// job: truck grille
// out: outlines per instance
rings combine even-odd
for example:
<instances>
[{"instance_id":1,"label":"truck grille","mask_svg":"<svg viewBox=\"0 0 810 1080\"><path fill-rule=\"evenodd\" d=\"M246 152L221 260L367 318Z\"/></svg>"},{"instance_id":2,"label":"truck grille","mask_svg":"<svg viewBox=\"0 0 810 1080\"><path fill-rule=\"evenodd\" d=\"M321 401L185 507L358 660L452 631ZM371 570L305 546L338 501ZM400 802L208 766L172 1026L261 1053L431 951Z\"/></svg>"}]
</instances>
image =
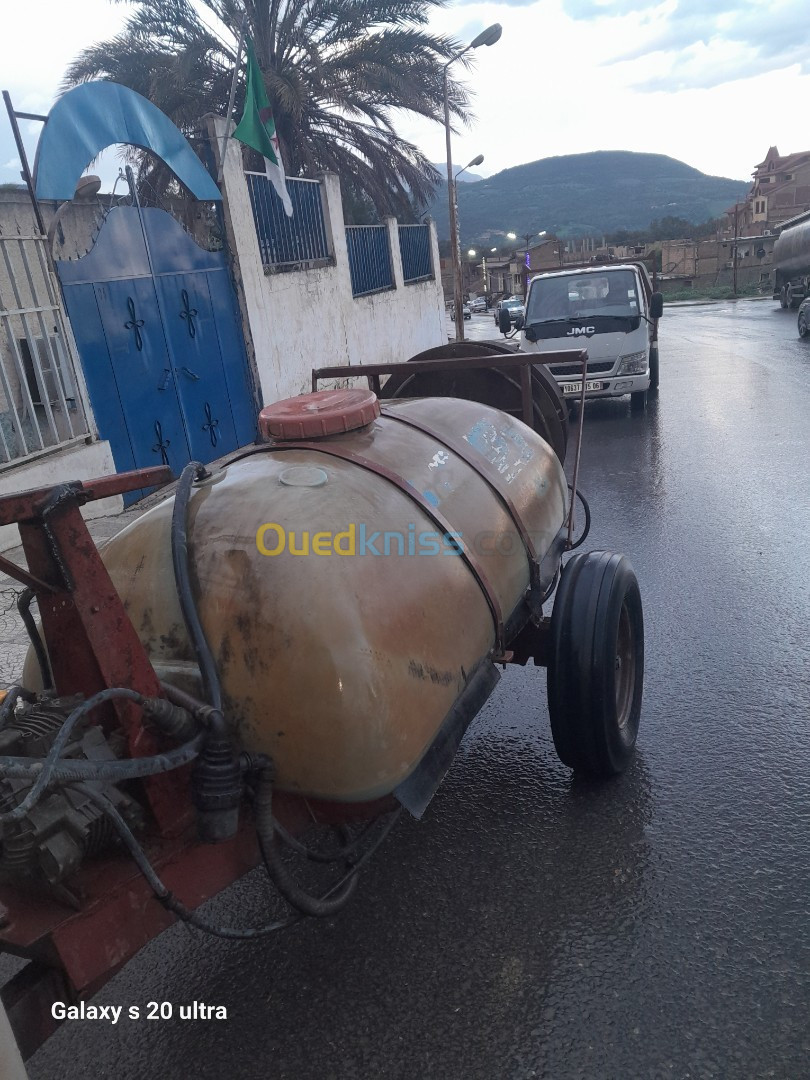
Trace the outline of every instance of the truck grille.
<instances>
[{"instance_id":1,"label":"truck grille","mask_svg":"<svg viewBox=\"0 0 810 1080\"><path fill-rule=\"evenodd\" d=\"M581 375L582 369L580 364L554 364L548 365L551 373L556 376L570 376ZM587 363L587 373L592 373L605 372L611 370L614 365L615 361L595 361Z\"/></svg>"}]
</instances>

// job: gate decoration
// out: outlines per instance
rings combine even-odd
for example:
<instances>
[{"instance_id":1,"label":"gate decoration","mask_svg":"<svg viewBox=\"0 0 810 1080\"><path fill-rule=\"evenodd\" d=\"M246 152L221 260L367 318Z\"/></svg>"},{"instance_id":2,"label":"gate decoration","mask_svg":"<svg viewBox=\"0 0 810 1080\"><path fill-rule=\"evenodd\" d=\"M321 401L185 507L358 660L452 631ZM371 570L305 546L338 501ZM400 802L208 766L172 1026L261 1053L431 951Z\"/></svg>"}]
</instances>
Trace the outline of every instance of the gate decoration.
<instances>
[{"instance_id":1,"label":"gate decoration","mask_svg":"<svg viewBox=\"0 0 810 1080\"><path fill-rule=\"evenodd\" d=\"M109 81L89 81L74 88L61 97L51 110L39 140L34 168L36 198L71 201L82 173L101 151L114 144L132 145L149 151L162 160L194 197L202 201L219 201L221 197L218 188L181 132L155 105L131 89Z\"/></svg>"},{"instance_id":2,"label":"gate decoration","mask_svg":"<svg viewBox=\"0 0 810 1080\"><path fill-rule=\"evenodd\" d=\"M136 197L133 205L117 205L107 215L91 250L79 260L55 262L101 438L108 439L118 471L164 464L178 474L190 459L207 462L255 440L257 407L248 373L242 332L225 254L203 250L173 217L162 209L140 206ZM35 171L36 197L70 200L83 169L103 148L116 143L133 145L156 154L199 201L221 201L220 191L178 128L150 102L127 88L108 82L89 82L71 90L52 108L39 142ZM138 497L137 491L125 497L131 502Z\"/></svg>"}]
</instances>

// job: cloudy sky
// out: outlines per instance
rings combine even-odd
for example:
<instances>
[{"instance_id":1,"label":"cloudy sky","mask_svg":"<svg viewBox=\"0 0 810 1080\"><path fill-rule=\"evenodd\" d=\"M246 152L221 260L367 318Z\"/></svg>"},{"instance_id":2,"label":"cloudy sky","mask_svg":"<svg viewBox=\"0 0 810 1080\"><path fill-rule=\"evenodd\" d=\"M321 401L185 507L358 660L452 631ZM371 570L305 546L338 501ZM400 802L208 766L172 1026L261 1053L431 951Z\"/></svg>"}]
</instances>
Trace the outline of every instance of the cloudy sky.
<instances>
[{"instance_id":1,"label":"cloudy sky","mask_svg":"<svg viewBox=\"0 0 810 1080\"><path fill-rule=\"evenodd\" d=\"M495 46L478 49L467 79L476 92L474 121L454 139L453 160L462 165L481 152L486 162L475 171L485 175L542 157L601 149L655 152L671 155L709 174L746 179L772 143L784 154L810 148L807 107L810 96L810 21L808 0L662 0L505 0L499 3L453 2L433 15L432 27L466 42L494 21L503 24L503 36ZM83 46L114 34L126 17L127 5L100 0L26 0L4 7L0 87L8 89L18 110L48 112L67 63ZM419 144L433 162L445 158L442 128L403 117L402 132ZM19 167L5 114L0 115L0 182L18 180ZM39 125L23 123L25 139L32 157Z\"/></svg>"}]
</instances>

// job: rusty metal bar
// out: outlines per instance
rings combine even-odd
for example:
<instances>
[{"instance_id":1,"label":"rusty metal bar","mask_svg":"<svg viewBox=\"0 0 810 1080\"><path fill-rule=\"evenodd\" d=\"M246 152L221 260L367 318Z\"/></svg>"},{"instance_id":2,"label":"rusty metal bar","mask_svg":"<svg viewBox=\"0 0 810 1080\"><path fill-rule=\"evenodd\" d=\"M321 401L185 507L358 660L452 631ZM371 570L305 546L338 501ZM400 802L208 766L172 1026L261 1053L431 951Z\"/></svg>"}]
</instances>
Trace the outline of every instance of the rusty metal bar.
<instances>
[{"instance_id":1,"label":"rusty metal bar","mask_svg":"<svg viewBox=\"0 0 810 1080\"><path fill-rule=\"evenodd\" d=\"M582 441L587 371L587 353L584 353L582 363L582 383L580 395L580 410L577 434L577 442L572 484L572 493L569 511L567 546L568 550L572 546L576 497Z\"/></svg>"},{"instance_id":2,"label":"rusty metal bar","mask_svg":"<svg viewBox=\"0 0 810 1080\"><path fill-rule=\"evenodd\" d=\"M0 569L10 577L36 590L55 591L55 587L45 582L39 578L31 574L26 570L0 554Z\"/></svg>"},{"instance_id":3,"label":"rusty metal bar","mask_svg":"<svg viewBox=\"0 0 810 1080\"><path fill-rule=\"evenodd\" d=\"M93 501L146 487L159 487L172 481L174 477L169 466L154 466L147 468L96 478L85 482L77 481L66 484L26 490L21 492L0 496L0 525L7 525L35 519L41 514L42 504L57 490L69 489L81 503Z\"/></svg>"},{"instance_id":4,"label":"rusty metal bar","mask_svg":"<svg viewBox=\"0 0 810 1080\"><path fill-rule=\"evenodd\" d=\"M32 175L30 170L24 145L17 121L18 115L26 119L47 120L47 117L41 117L35 114L22 113L17 114L13 108L9 92L4 89L3 96L19 157L25 182L28 189L38 226L44 237L46 230L37 198Z\"/></svg>"},{"instance_id":5,"label":"rusty metal bar","mask_svg":"<svg viewBox=\"0 0 810 1080\"><path fill-rule=\"evenodd\" d=\"M520 367L521 402L522 401L523 421L528 427L533 427L533 401L531 381L531 372L528 364Z\"/></svg>"},{"instance_id":6,"label":"rusty metal bar","mask_svg":"<svg viewBox=\"0 0 810 1080\"><path fill-rule=\"evenodd\" d=\"M488 368L512 368L568 362L587 362L587 350L567 350L540 354L524 353L479 355L437 360L397 362L378 364L346 365L312 369L312 389L316 392L319 381L329 379L361 378L392 374L401 371L407 372L409 376L424 373L446 372L463 368L475 369Z\"/></svg>"}]
</instances>

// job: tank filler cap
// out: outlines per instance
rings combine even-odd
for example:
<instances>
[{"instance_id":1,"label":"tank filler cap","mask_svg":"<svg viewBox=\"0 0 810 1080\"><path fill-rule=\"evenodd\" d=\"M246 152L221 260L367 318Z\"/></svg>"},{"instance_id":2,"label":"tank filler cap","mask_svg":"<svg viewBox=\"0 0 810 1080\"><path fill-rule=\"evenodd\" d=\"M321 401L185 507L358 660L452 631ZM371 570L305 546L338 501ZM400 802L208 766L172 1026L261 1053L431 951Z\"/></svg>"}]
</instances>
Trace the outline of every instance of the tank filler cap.
<instances>
[{"instance_id":1,"label":"tank filler cap","mask_svg":"<svg viewBox=\"0 0 810 1080\"><path fill-rule=\"evenodd\" d=\"M332 389L301 395L274 403L262 409L259 415L259 429L264 437L282 441L323 437L352 431L368 425L380 416L380 406L376 394L369 390L357 389Z\"/></svg>"}]
</instances>

